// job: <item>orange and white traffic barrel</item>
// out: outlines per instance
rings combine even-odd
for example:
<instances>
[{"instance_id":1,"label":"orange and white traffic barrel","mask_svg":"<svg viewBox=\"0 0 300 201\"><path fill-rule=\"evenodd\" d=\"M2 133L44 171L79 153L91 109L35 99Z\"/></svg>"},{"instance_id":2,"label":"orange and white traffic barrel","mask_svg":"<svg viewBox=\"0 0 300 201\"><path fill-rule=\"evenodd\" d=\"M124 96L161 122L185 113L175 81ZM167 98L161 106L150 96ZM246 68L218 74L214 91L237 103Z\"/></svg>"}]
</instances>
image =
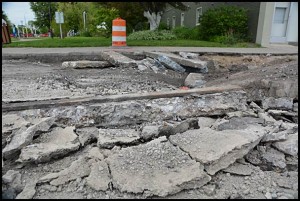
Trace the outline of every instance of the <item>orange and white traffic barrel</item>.
<instances>
[{"instance_id":1,"label":"orange and white traffic barrel","mask_svg":"<svg viewBox=\"0 0 300 201\"><path fill-rule=\"evenodd\" d=\"M126 46L126 21L120 18L119 18L112 20L112 46L115 47L122 47Z\"/></svg>"}]
</instances>

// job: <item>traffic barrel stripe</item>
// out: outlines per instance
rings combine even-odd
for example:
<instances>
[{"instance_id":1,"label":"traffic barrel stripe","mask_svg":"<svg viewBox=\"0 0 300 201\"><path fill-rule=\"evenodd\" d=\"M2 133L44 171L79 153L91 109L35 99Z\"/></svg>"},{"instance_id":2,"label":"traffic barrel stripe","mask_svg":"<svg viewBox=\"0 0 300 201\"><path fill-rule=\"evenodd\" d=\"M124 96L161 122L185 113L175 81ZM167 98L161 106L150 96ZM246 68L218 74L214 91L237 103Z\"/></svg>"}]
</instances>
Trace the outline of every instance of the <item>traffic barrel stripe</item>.
<instances>
[{"instance_id":1,"label":"traffic barrel stripe","mask_svg":"<svg viewBox=\"0 0 300 201\"><path fill-rule=\"evenodd\" d=\"M118 19L113 20L112 33L112 46L116 47L125 46L126 46L126 21L120 18L116 18Z\"/></svg>"}]
</instances>

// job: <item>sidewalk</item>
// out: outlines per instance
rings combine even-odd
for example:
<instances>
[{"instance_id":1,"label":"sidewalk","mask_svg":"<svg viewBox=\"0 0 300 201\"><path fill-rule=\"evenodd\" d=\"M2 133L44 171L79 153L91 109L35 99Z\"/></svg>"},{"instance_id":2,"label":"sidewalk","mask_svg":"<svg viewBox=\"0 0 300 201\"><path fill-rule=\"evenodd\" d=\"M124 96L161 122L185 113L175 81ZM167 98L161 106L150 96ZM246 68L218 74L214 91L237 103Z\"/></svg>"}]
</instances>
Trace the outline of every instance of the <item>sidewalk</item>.
<instances>
[{"instance_id":1,"label":"sidewalk","mask_svg":"<svg viewBox=\"0 0 300 201\"><path fill-rule=\"evenodd\" d=\"M120 49L109 47L85 47L63 48L2 48L2 56L9 55L19 55L24 54L28 55L33 54L53 54L51 53L59 54L63 54L76 53L81 52L85 54L91 53L92 54L98 53L98 52L107 50L124 51L132 52L137 51L141 52L144 51L153 51L172 52L176 52L183 51L187 52L204 53L217 53L248 54L277 54L281 55L288 54L298 54L298 47L290 45L274 45L264 48L227 48L205 47L147 47L129 47L126 49Z\"/></svg>"}]
</instances>

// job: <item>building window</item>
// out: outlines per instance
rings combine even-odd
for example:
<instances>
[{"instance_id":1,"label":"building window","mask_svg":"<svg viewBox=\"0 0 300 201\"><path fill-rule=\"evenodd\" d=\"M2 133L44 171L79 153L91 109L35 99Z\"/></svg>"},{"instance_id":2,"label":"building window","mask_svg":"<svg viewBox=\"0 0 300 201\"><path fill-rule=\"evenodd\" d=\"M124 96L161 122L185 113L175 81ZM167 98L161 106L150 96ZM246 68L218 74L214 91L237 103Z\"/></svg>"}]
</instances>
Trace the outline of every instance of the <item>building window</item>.
<instances>
[{"instance_id":1,"label":"building window","mask_svg":"<svg viewBox=\"0 0 300 201\"><path fill-rule=\"evenodd\" d=\"M275 12L274 19L274 23L279 24L284 24L285 17L286 11L287 8L283 7L276 7Z\"/></svg>"},{"instance_id":2,"label":"building window","mask_svg":"<svg viewBox=\"0 0 300 201\"><path fill-rule=\"evenodd\" d=\"M201 24L199 22L200 16L202 16L202 7L198 7L196 10L196 26Z\"/></svg>"},{"instance_id":3,"label":"building window","mask_svg":"<svg viewBox=\"0 0 300 201\"><path fill-rule=\"evenodd\" d=\"M183 13L181 13L181 26L184 26L184 20L185 14Z\"/></svg>"},{"instance_id":4,"label":"building window","mask_svg":"<svg viewBox=\"0 0 300 201\"><path fill-rule=\"evenodd\" d=\"M167 18L167 28L170 29L170 18Z\"/></svg>"},{"instance_id":5,"label":"building window","mask_svg":"<svg viewBox=\"0 0 300 201\"><path fill-rule=\"evenodd\" d=\"M172 18L172 28L175 28L176 22L176 17L174 15Z\"/></svg>"}]
</instances>

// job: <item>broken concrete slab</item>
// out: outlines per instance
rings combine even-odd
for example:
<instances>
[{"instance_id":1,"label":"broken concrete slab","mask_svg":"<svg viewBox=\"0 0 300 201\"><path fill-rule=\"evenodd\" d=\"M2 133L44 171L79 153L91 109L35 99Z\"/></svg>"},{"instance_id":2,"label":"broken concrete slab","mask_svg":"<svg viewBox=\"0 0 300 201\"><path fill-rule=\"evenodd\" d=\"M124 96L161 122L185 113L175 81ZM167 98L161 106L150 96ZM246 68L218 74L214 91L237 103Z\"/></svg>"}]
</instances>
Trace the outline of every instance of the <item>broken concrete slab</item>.
<instances>
[{"instance_id":1,"label":"broken concrete slab","mask_svg":"<svg viewBox=\"0 0 300 201\"><path fill-rule=\"evenodd\" d=\"M274 118L267 113L263 112L259 112L258 115L259 118L264 119L265 123L275 123L276 121Z\"/></svg>"},{"instance_id":2,"label":"broken concrete slab","mask_svg":"<svg viewBox=\"0 0 300 201\"><path fill-rule=\"evenodd\" d=\"M147 143L132 147L124 148L117 153L110 156L106 159L109 165L111 171L113 186L122 192L139 193L143 193L149 196L155 195L164 197L169 194L173 194L185 189L198 188L209 182L211 178L203 170L203 166L199 163L193 160L191 160L187 153L182 152L178 147L174 147L165 137L160 137Z\"/></svg>"},{"instance_id":3,"label":"broken concrete slab","mask_svg":"<svg viewBox=\"0 0 300 201\"><path fill-rule=\"evenodd\" d=\"M159 135L159 126L153 126L149 125L151 126L144 126L141 133L140 132L140 137L145 140L148 140L152 138L160 136Z\"/></svg>"},{"instance_id":4,"label":"broken concrete slab","mask_svg":"<svg viewBox=\"0 0 300 201\"><path fill-rule=\"evenodd\" d=\"M199 54L187 52L179 52L179 55L184 58L187 59L198 59Z\"/></svg>"},{"instance_id":5,"label":"broken concrete slab","mask_svg":"<svg viewBox=\"0 0 300 201\"><path fill-rule=\"evenodd\" d=\"M288 135L288 133L286 129L285 131L277 132L273 132L267 133L261 141L262 142L269 142L282 141L287 139Z\"/></svg>"},{"instance_id":6,"label":"broken concrete slab","mask_svg":"<svg viewBox=\"0 0 300 201\"><path fill-rule=\"evenodd\" d=\"M113 66L112 64L106 61L94 61L82 60L80 61L66 61L62 63L62 67L67 68L73 68L77 69L88 68L104 68Z\"/></svg>"},{"instance_id":7,"label":"broken concrete slab","mask_svg":"<svg viewBox=\"0 0 300 201\"><path fill-rule=\"evenodd\" d=\"M35 136L41 133L41 132L45 132L49 130L49 129L53 124L56 118L52 117L48 117L42 119L36 124L26 129L27 130L20 129L20 131L15 133L10 142L2 151L3 155L4 158L8 158L10 157L24 147L28 145L32 142L34 136Z\"/></svg>"},{"instance_id":8,"label":"broken concrete slab","mask_svg":"<svg viewBox=\"0 0 300 201\"><path fill-rule=\"evenodd\" d=\"M9 133L21 127L28 126L30 125L30 122L27 121L22 117L16 114L9 114L7 115L2 115L2 134Z\"/></svg>"},{"instance_id":9,"label":"broken concrete slab","mask_svg":"<svg viewBox=\"0 0 300 201\"><path fill-rule=\"evenodd\" d=\"M159 55L156 59L161 63L167 68L178 72L185 72L185 69L177 63L168 57L164 55Z\"/></svg>"},{"instance_id":10,"label":"broken concrete slab","mask_svg":"<svg viewBox=\"0 0 300 201\"><path fill-rule=\"evenodd\" d=\"M3 184L5 184L12 188L17 193L21 192L23 189L22 181L21 178L22 176L19 171L12 170L8 170L5 174L5 175L2 176L2 180Z\"/></svg>"},{"instance_id":11,"label":"broken concrete slab","mask_svg":"<svg viewBox=\"0 0 300 201\"><path fill-rule=\"evenodd\" d=\"M292 110L293 108L293 99L291 98L283 97L279 98L269 97L262 100L262 107L265 109L281 109Z\"/></svg>"},{"instance_id":12,"label":"broken concrete slab","mask_svg":"<svg viewBox=\"0 0 300 201\"><path fill-rule=\"evenodd\" d=\"M51 185L58 186L66 183L70 181L75 180L78 178L84 177L89 175L91 171L90 167L92 163L96 163L95 159L90 159L87 157L82 157L77 160L71 163L70 167L61 171L57 173L51 173L40 178L38 182L40 183L49 182L49 180Z\"/></svg>"},{"instance_id":13,"label":"broken concrete slab","mask_svg":"<svg viewBox=\"0 0 300 201\"><path fill-rule=\"evenodd\" d=\"M216 121L215 122L212 127L213 128L216 130L223 131L221 130L236 129L234 130L241 129L245 129L249 126L247 125L259 125L264 123L264 120L260 118L248 117L233 117L229 119L219 119Z\"/></svg>"},{"instance_id":14,"label":"broken concrete slab","mask_svg":"<svg viewBox=\"0 0 300 201\"><path fill-rule=\"evenodd\" d=\"M202 74L196 73L190 73L186 78L184 82L184 85L190 87L190 88L203 87L205 85L206 81L204 80L204 76Z\"/></svg>"},{"instance_id":15,"label":"broken concrete slab","mask_svg":"<svg viewBox=\"0 0 300 201\"><path fill-rule=\"evenodd\" d=\"M243 164L235 162L236 163L234 163L228 167L222 170L224 171L224 172L233 174L237 175L248 176L252 174L253 170L250 166L250 165Z\"/></svg>"},{"instance_id":16,"label":"broken concrete slab","mask_svg":"<svg viewBox=\"0 0 300 201\"><path fill-rule=\"evenodd\" d=\"M201 129L205 127L211 127L216 121L216 119L208 117L199 117L198 120L198 124L200 128Z\"/></svg>"},{"instance_id":17,"label":"broken concrete slab","mask_svg":"<svg viewBox=\"0 0 300 201\"><path fill-rule=\"evenodd\" d=\"M49 139L46 139L45 143L39 143L30 145L24 148L22 148L21 153L19 159L20 162L34 162L39 163L48 161L52 159L52 158L56 158L61 157L69 153L78 149L79 149L80 145L77 141L78 140L78 136L74 133L74 127L69 127L63 128L55 127L49 134Z\"/></svg>"},{"instance_id":18,"label":"broken concrete slab","mask_svg":"<svg viewBox=\"0 0 300 201\"><path fill-rule=\"evenodd\" d=\"M246 110L248 111L238 111L230 112L226 114L228 117L228 118L237 117L252 117L256 118L257 116L256 112L255 114L254 111L250 110Z\"/></svg>"},{"instance_id":19,"label":"broken concrete slab","mask_svg":"<svg viewBox=\"0 0 300 201\"><path fill-rule=\"evenodd\" d=\"M16 199L32 199L36 192L35 186L36 187L37 180L34 181L29 183L25 185L24 189L23 190L20 194L17 195Z\"/></svg>"},{"instance_id":20,"label":"broken concrete slab","mask_svg":"<svg viewBox=\"0 0 300 201\"><path fill-rule=\"evenodd\" d=\"M190 129L199 129L198 120L194 118L190 118L192 119L188 119L181 122L173 122L173 124L171 123L164 122L163 125L157 126L145 126L140 134L140 135L143 140L147 140L155 138L161 136L168 136L173 135L177 133L181 133L186 131Z\"/></svg>"},{"instance_id":21,"label":"broken concrete slab","mask_svg":"<svg viewBox=\"0 0 300 201\"><path fill-rule=\"evenodd\" d=\"M79 149L80 145L79 143L74 144L70 143L63 144L45 143L39 143L41 144L36 144L30 145L22 149L18 161L21 162L30 162L41 163L49 161L54 158L59 158L66 155L71 152L75 151Z\"/></svg>"},{"instance_id":22,"label":"broken concrete slab","mask_svg":"<svg viewBox=\"0 0 300 201\"><path fill-rule=\"evenodd\" d=\"M92 147L87 154L86 157L91 158L93 158L97 160L104 160L104 155L101 153L99 148L97 147Z\"/></svg>"},{"instance_id":23,"label":"broken concrete slab","mask_svg":"<svg viewBox=\"0 0 300 201\"><path fill-rule=\"evenodd\" d=\"M143 65L150 69L151 69L156 73L160 72L164 72L166 71L166 67L165 67L157 60L155 60L151 58L147 57L147 58L140 61L136 61L139 63L137 64Z\"/></svg>"},{"instance_id":24,"label":"broken concrete slab","mask_svg":"<svg viewBox=\"0 0 300 201\"><path fill-rule=\"evenodd\" d=\"M270 147L265 150L262 151L261 149L259 150L261 153L262 160L264 161L265 165L271 164L272 165L275 167L278 167L282 169L286 167L286 163L285 156L282 152L276 150Z\"/></svg>"},{"instance_id":25,"label":"broken concrete slab","mask_svg":"<svg viewBox=\"0 0 300 201\"><path fill-rule=\"evenodd\" d=\"M298 131L297 133L288 135L287 140L273 143L272 145L279 150L286 154L293 155L291 156L296 156L298 153Z\"/></svg>"},{"instance_id":26,"label":"broken concrete slab","mask_svg":"<svg viewBox=\"0 0 300 201\"><path fill-rule=\"evenodd\" d=\"M96 141L98 138L99 133L98 128L94 127L86 127L82 128L77 128L75 131L78 136L79 141L82 147L83 146L84 146L93 141Z\"/></svg>"},{"instance_id":27,"label":"broken concrete slab","mask_svg":"<svg viewBox=\"0 0 300 201\"><path fill-rule=\"evenodd\" d=\"M139 134L136 130L132 129L100 129L98 130L99 134L98 139L97 146L101 148L111 148L116 145L128 145L134 143L136 143L140 138Z\"/></svg>"},{"instance_id":28,"label":"broken concrete slab","mask_svg":"<svg viewBox=\"0 0 300 201\"><path fill-rule=\"evenodd\" d=\"M100 54L100 55L103 60L107 61L115 66L126 67L137 67L137 65L136 61L125 56L117 52L113 51L102 51L98 53Z\"/></svg>"},{"instance_id":29,"label":"broken concrete slab","mask_svg":"<svg viewBox=\"0 0 300 201\"><path fill-rule=\"evenodd\" d=\"M207 73L208 72L207 63L206 61L196 60L189 59L185 59L177 55L168 53L156 52L145 52L146 56L148 56L156 59L160 56L166 56L173 60L181 65L190 67L195 68L199 70L199 72L203 73Z\"/></svg>"},{"instance_id":30,"label":"broken concrete slab","mask_svg":"<svg viewBox=\"0 0 300 201\"><path fill-rule=\"evenodd\" d=\"M183 133L170 136L169 140L174 144L178 146L183 150L188 153L193 158L203 164L205 169L210 175L214 175L218 171L227 167L231 164L235 162L236 159L241 158L248 153L251 149L257 145L265 134L266 131L261 127L251 125L245 130L230 130L216 131L212 129L206 127L202 129L189 130Z\"/></svg>"},{"instance_id":31,"label":"broken concrete slab","mask_svg":"<svg viewBox=\"0 0 300 201\"><path fill-rule=\"evenodd\" d=\"M92 188L97 191L107 191L105 190L109 189L109 185L111 181L110 175L107 163L103 161L99 161L97 162L92 164L90 173L86 180L87 182L86 184Z\"/></svg>"}]
</instances>

